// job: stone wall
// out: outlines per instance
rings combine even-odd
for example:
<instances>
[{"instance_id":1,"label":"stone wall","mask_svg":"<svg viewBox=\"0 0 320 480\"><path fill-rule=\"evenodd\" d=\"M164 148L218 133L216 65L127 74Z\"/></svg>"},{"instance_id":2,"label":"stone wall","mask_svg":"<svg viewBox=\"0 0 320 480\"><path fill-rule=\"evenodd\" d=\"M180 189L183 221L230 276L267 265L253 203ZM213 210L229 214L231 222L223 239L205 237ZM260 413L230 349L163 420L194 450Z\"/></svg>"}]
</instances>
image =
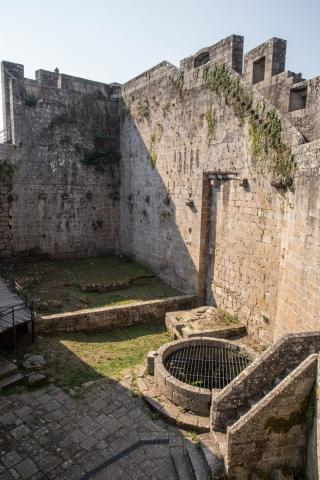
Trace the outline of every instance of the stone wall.
<instances>
[{"instance_id":1,"label":"stone wall","mask_svg":"<svg viewBox=\"0 0 320 480\"><path fill-rule=\"evenodd\" d=\"M306 465L308 432L307 411L310 404L312 391L315 380L318 355L314 354L309 356L302 364L246 415L228 429L227 439L228 447L226 463L227 474L229 479L246 480L253 478L269 478L270 474L277 478L304 478Z\"/></svg>"},{"instance_id":2,"label":"stone wall","mask_svg":"<svg viewBox=\"0 0 320 480\"><path fill-rule=\"evenodd\" d=\"M105 167L105 172L99 171L93 166L82 165L81 160L88 154L113 148L118 149L119 120L117 87L40 70L36 74L36 80L25 79L22 65L2 62L2 70L6 125L11 121L12 145L4 145L12 149L0 152L1 160L13 163L15 171L11 180L10 203L10 225L11 243L7 246L5 238L1 236L1 242L4 246L0 251L2 256L35 252L57 255L78 255L117 251L118 241L119 197L119 179L118 164L115 162ZM8 198L8 186L1 187L1 197Z\"/></svg>"},{"instance_id":3,"label":"stone wall","mask_svg":"<svg viewBox=\"0 0 320 480\"><path fill-rule=\"evenodd\" d=\"M194 62L199 53L180 63L187 70L180 70L165 62L139 76L123 86L123 96L127 111L121 127L121 181L120 226L121 250L134 256L138 261L145 263L171 284L199 295L200 301L218 305L232 312L248 325L248 331L267 341L272 340L277 303L283 220L288 200L270 185L270 173L261 173L254 163L251 153L247 121L241 120L223 94L209 92L204 83L205 70L219 61L230 64L241 42L235 43L233 37L224 42L225 55L213 60L208 59L204 65L194 68ZM291 146L302 142L304 138L283 118L283 135ZM248 84L248 91L252 93L257 104L263 97ZM229 172L229 176L219 178L219 172Z\"/></svg>"},{"instance_id":4,"label":"stone wall","mask_svg":"<svg viewBox=\"0 0 320 480\"><path fill-rule=\"evenodd\" d=\"M36 327L38 332L52 333L53 332L70 332L85 331L90 332L115 328L121 328L140 324L164 321L166 312L192 308L196 300L195 296L181 295L183 296L171 297L164 299L147 301L125 305L81 310L73 312L43 316L36 319Z\"/></svg>"},{"instance_id":5,"label":"stone wall","mask_svg":"<svg viewBox=\"0 0 320 480\"><path fill-rule=\"evenodd\" d=\"M256 359L235 379L231 382L217 395L213 395L211 415L212 430L225 431L229 424L236 422L237 417L237 409L248 406L249 401L257 397L266 389L274 388L275 380L283 378L287 375L287 370L292 370L298 366L305 358L319 351L320 347L320 334L317 332L313 333L291 334L285 336L276 342L271 346Z\"/></svg>"},{"instance_id":6,"label":"stone wall","mask_svg":"<svg viewBox=\"0 0 320 480\"><path fill-rule=\"evenodd\" d=\"M301 75L285 71L286 42L280 39L272 39L246 54L242 73L243 38L233 35L182 60L179 69L165 61L123 85L109 85L42 70L36 71L36 80L24 79L23 65L4 63L3 84L6 127L10 125L13 143L0 157L17 166L9 189L4 185L1 200L7 212L0 219L2 255L26 253L36 251L57 255L74 255L121 251L149 267L173 286L198 296L200 303L215 304L238 316L252 334L268 343L286 332L319 329L317 314L320 304L319 279L319 144L319 79L304 81ZM239 114L246 106L245 99L237 99L237 93L226 95L223 89L210 90L206 82L207 71L221 64L226 65L233 81L238 81L252 101L252 109L260 109L259 122L264 123L268 112L276 112L281 122L281 142L295 154L296 171L291 188L281 189L270 169L270 157L261 165L253 154L253 135L250 129L250 112ZM86 154L112 145L121 151L120 169L115 163L103 173L80 163ZM106 139L109 144L100 146Z\"/></svg>"}]
</instances>

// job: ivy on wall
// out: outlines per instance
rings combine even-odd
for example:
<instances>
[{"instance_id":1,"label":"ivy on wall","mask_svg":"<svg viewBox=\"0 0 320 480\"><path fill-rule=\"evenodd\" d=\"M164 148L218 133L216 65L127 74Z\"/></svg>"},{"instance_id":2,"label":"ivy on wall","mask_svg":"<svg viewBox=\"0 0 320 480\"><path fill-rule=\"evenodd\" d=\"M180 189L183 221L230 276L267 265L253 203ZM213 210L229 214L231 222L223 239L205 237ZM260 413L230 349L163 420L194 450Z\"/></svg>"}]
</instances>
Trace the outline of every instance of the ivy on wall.
<instances>
[{"instance_id":1,"label":"ivy on wall","mask_svg":"<svg viewBox=\"0 0 320 480\"><path fill-rule=\"evenodd\" d=\"M253 97L240 83L239 79L235 79L224 65L216 64L212 67L206 67L203 71L204 84L210 93L214 92L219 95L223 95L227 104L233 107L235 115L239 117L242 121L248 117L250 143L252 156L256 164L263 168L267 168L276 178L292 177L294 173L296 164L290 148L285 145L282 140L282 127L281 120L274 108L266 112L265 106L264 102L260 102L253 108Z\"/></svg>"},{"instance_id":2,"label":"ivy on wall","mask_svg":"<svg viewBox=\"0 0 320 480\"><path fill-rule=\"evenodd\" d=\"M157 123L150 137L149 148L149 154L151 166L154 169L156 165L157 161L156 143L157 144L161 140L163 132L163 127L161 123Z\"/></svg>"},{"instance_id":3,"label":"ivy on wall","mask_svg":"<svg viewBox=\"0 0 320 480\"><path fill-rule=\"evenodd\" d=\"M121 157L119 150L115 147L114 143L114 139L108 135L102 132L96 132L94 140L95 147L91 150L85 153L84 157L80 160L81 164L87 167L92 167L98 173L103 174L107 168L120 161Z\"/></svg>"}]
</instances>

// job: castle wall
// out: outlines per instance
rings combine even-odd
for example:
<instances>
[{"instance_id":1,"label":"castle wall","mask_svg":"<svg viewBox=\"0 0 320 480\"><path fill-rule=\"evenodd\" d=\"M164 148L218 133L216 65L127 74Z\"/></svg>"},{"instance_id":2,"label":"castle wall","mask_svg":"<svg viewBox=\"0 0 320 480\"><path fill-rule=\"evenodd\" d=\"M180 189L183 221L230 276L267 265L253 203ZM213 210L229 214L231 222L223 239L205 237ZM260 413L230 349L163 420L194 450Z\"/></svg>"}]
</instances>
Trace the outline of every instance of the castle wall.
<instances>
[{"instance_id":1,"label":"castle wall","mask_svg":"<svg viewBox=\"0 0 320 480\"><path fill-rule=\"evenodd\" d=\"M319 136L319 79L304 81L301 76L285 71L285 41L272 39L246 54L244 71L241 77L243 38L232 36L183 60L179 69L165 61L126 83L121 89L117 84L109 85L38 69L34 80L24 78L23 65L3 63L3 81L5 125L10 127L13 144L0 144L0 162L6 162L14 167L12 175L1 182L0 255L5 256L37 251L57 255L77 255L104 252L123 252L148 266L174 287L198 295L199 301L225 308L247 324L249 332L267 342L289 331L312 330L320 328L317 314L320 304L319 279L319 183L320 147L317 141L300 145ZM295 154L296 170L291 188L280 189L266 158L265 164L257 162L252 153L253 137L249 122L260 111L258 121L262 125L273 105L277 108L282 130L281 141ZM206 71L218 64L228 65L233 81L239 80L248 97L252 98L251 112L240 115L239 110L246 108L246 100L237 97L238 93L226 95L222 87L211 90L205 80ZM91 156L92 166L84 166L82 160L92 153L107 153L118 148L122 156L119 163L112 161L102 170L97 167L95 155Z\"/></svg>"},{"instance_id":2,"label":"castle wall","mask_svg":"<svg viewBox=\"0 0 320 480\"><path fill-rule=\"evenodd\" d=\"M267 341L272 338L276 314L282 235L282 224L287 200L270 185L270 177L262 174L253 166L247 122L242 122L234 113L232 106L227 103L223 95L209 92L203 81L204 66L182 72L169 64L164 63L124 85L123 96L128 111L121 128L121 188L120 227L121 249L152 268L171 284L198 295L203 300L202 283L205 290L205 301L229 310L247 324L250 332ZM288 141L293 144L302 141L301 136L284 122ZM219 171L235 173L229 179L217 183L209 177ZM244 178L249 179L247 188L241 183ZM206 248L202 248L208 237L210 241ZM209 114L215 127L208 124Z\"/></svg>"},{"instance_id":3,"label":"castle wall","mask_svg":"<svg viewBox=\"0 0 320 480\"><path fill-rule=\"evenodd\" d=\"M2 161L13 162L14 172L10 180L11 188L8 194L8 185L1 184L1 198L5 205L10 197L10 243L5 239L7 234L0 235L0 252L2 256L39 252L58 255L82 255L117 250L119 209L119 176L118 165L115 161L103 171L97 171L96 164L85 166L80 162L86 155L110 148L118 148L118 135L119 131L117 90L107 85L41 70L36 73L36 80L24 79L22 66L3 62L3 75L7 123L10 109L13 145L2 145L8 149L0 154Z\"/></svg>"}]
</instances>

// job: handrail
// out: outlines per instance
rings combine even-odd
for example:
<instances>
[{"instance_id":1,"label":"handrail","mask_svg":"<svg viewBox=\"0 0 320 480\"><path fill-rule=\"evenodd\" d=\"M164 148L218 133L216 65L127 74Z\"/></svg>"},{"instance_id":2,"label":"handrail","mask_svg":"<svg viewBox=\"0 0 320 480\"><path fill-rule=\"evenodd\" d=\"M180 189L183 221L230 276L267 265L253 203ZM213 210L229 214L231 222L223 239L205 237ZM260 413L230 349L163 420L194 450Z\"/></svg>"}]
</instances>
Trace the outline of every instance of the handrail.
<instances>
[{"instance_id":1,"label":"handrail","mask_svg":"<svg viewBox=\"0 0 320 480\"><path fill-rule=\"evenodd\" d=\"M4 270L0 268L0 274L9 284L14 291L18 296L22 297L22 301L13 305L0 309L0 322L2 318L5 322L9 322L8 317L10 315L12 322L12 349L15 350L16 338L16 325L15 313L27 307L30 311L31 330L32 336L32 341L34 341L36 334L35 321L35 317L34 300L25 293L23 288L14 278L10 278L6 275Z\"/></svg>"},{"instance_id":2,"label":"handrail","mask_svg":"<svg viewBox=\"0 0 320 480\"><path fill-rule=\"evenodd\" d=\"M11 124L8 125L8 126L1 131L0 132L0 144L3 143L11 143L12 141L12 133Z\"/></svg>"},{"instance_id":3,"label":"handrail","mask_svg":"<svg viewBox=\"0 0 320 480\"><path fill-rule=\"evenodd\" d=\"M4 312L9 311L13 308L17 309L15 310L20 310L15 308L19 306L21 307L20 309L25 307L25 303L23 302L21 302L19 303L5 307L1 309L0 310L0 316L4 316Z\"/></svg>"}]
</instances>

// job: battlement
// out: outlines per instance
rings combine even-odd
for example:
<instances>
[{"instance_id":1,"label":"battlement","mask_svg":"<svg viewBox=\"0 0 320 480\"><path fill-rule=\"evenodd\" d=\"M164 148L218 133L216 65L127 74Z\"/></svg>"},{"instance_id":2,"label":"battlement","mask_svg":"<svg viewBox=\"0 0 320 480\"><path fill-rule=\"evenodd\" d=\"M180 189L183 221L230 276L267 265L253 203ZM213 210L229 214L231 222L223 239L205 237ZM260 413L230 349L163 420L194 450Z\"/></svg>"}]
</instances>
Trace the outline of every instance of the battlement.
<instances>
[{"instance_id":1,"label":"battlement","mask_svg":"<svg viewBox=\"0 0 320 480\"><path fill-rule=\"evenodd\" d=\"M252 85L290 121L305 136L306 140L312 141L320 137L320 117L317 113L320 109L320 79L304 80L301 75L286 70L286 53L287 41L279 38L271 38L243 55L244 37L237 35L232 35L208 47L203 48L180 61L180 68L164 61L125 83L126 94L145 87L149 82L156 81L167 76L176 76L183 72L189 73L205 64L222 63L237 72L245 83ZM116 83L108 84L61 73L57 71L49 71L42 69L35 71L35 79L24 78L24 65L5 61L1 63L2 77L2 83L4 127L7 128L14 123L11 118L12 113L10 109L11 87L12 82L22 83L27 93L38 94L37 89L49 89L74 92L81 94L87 94L102 98L120 98L123 92L121 84Z\"/></svg>"},{"instance_id":2,"label":"battlement","mask_svg":"<svg viewBox=\"0 0 320 480\"><path fill-rule=\"evenodd\" d=\"M237 73L242 74L243 50L244 37L236 35L232 35L224 39L209 47L203 48L194 54L180 61L180 70L187 71L196 68L206 63L214 61L217 62L222 63L234 69Z\"/></svg>"},{"instance_id":3,"label":"battlement","mask_svg":"<svg viewBox=\"0 0 320 480\"><path fill-rule=\"evenodd\" d=\"M25 83L30 86L48 87L53 88L67 89L82 93L94 94L99 92L107 96L120 90L121 85L117 83L108 84L78 77L64 74L57 72L40 69L35 72L35 79L29 79L24 77L24 65L19 64L6 61L1 61L2 81L5 86L10 80L14 80Z\"/></svg>"}]
</instances>

